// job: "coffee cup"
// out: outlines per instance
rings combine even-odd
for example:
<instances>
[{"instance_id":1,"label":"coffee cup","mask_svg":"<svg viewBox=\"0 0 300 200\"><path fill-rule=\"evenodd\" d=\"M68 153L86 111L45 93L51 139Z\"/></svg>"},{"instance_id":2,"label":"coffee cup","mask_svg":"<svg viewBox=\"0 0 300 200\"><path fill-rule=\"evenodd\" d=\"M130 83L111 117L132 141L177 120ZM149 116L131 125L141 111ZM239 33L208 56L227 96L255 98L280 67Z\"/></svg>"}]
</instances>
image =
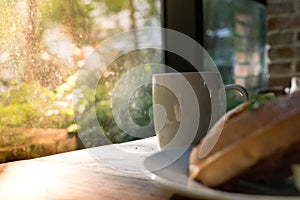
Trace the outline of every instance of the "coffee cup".
<instances>
[{"instance_id":1,"label":"coffee cup","mask_svg":"<svg viewBox=\"0 0 300 200\"><path fill-rule=\"evenodd\" d=\"M218 72L188 72L184 73L165 73L153 75L153 116L155 132L157 136L159 146L161 150L170 149L183 146L188 146L198 144L201 139L221 116L226 112L226 91L230 90L234 90L240 93L246 102L248 99L248 94L245 88L236 84L232 84L224 86L221 76Z\"/></svg>"}]
</instances>

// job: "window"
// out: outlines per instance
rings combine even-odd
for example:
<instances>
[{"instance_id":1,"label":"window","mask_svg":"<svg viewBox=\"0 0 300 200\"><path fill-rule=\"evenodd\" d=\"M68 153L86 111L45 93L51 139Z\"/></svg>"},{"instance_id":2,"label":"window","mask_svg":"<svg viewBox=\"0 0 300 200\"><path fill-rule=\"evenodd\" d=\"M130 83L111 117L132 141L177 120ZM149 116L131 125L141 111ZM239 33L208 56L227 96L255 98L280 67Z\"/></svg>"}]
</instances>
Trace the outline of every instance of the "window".
<instances>
[{"instance_id":1,"label":"window","mask_svg":"<svg viewBox=\"0 0 300 200\"><path fill-rule=\"evenodd\" d=\"M0 98L0 138L1 148L10 149L0 154L0 162L36 157L75 149L80 145L73 135L78 128L74 123L74 116L72 104L73 94L78 70L83 66L86 59L97 46L114 34L136 28L147 26L160 26L160 0L154 0L28 0L7 0L0 3L1 28L0 35L0 87L1 91ZM107 136L113 143L136 139L121 132L113 121L110 107L112 90L116 81L127 71L141 61L161 62L161 53L153 50L146 51L138 50L127 55L122 56L108 67L98 85L95 99L97 116L101 121ZM147 85L135 92L130 102L130 109L134 119L140 126L149 122L149 116L144 111L148 109L152 95ZM101 141L91 137L88 146L94 146L101 145ZM88 102L82 102L81 110L89 109ZM140 101L141 94L146 101ZM119 52L111 51L112 55ZM151 64L145 67L151 68Z\"/></svg>"},{"instance_id":2,"label":"window","mask_svg":"<svg viewBox=\"0 0 300 200\"><path fill-rule=\"evenodd\" d=\"M266 80L266 21L266 1L262 0L258 1L252 0L200 0L190 0L186 1L176 0L163 0L164 22L164 27L174 29L186 34L198 41L208 52L216 64L223 78L224 84L236 83L245 86L249 91L252 96L257 89L265 86ZM166 52L166 63L181 71L193 71L195 70L191 65L181 58ZM228 110L240 102L239 97L235 93L228 93Z\"/></svg>"},{"instance_id":3,"label":"window","mask_svg":"<svg viewBox=\"0 0 300 200\"><path fill-rule=\"evenodd\" d=\"M260 3L248 0L230 1L204 0L204 7L205 12L204 23L204 45L207 51L209 52L221 73L225 84L235 83L245 86L252 96L258 88L265 87L267 74L266 73L266 9L264 5ZM231 102L237 101L239 97L233 93L229 93L228 96L229 97L228 102L229 107L232 107L236 104Z\"/></svg>"},{"instance_id":4,"label":"window","mask_svg":"<svg viewBox=\"0 0 300 200\"><path fill-rule=\"evenodd\" d=\"M235 0L224 1L210 0L63 0L9 0L0 2L1 29L0 34L0 134L1 148L10 150L0 155L0 163L21 158L29 158L72 150L79 147L90 147L105 144L98 135L92 134L92 125L90 131L81 135L81 139L85 140L82 146L75 133L81 128L74 123L73 92L77 78L78 72L84 65L90 54L104 41L114 34L133 29L148 26L164 27L177 30L192 37L206 48L218 66L223 76L225 83L235 82L254 89L263 84L264 68L265 31L263 27L265 12L265 8L261 2L246 0L241 1ZM149 76L163 71L156 70L151 63L165 63L178 71L195 71L191 65L179 56L155 49L137 50L121 56L107 67L98 83L96 91L86 90L85 95L89 96L91 101L95 101L95 112L105 135L111 142L116 143L139 138L123 132L113 119L111 107L114 88L123 75L138 65L142 65ZM128 103L130 114L134 122L141 126L149 125L149 136L154 133L151 122L151 113L148 109L152 106L151 85L147 84L135 89ZM93 109L88 101L75 102L77 111L83 113ZM116 98L121 100L124 95L121 91ZM142 75L137 75L132 79L144 79ZM111 49L111 54L118 56L118 52ZM89 128L90 122L88 118L84 122ZM218 12L221 7L226 9ZM253 64L248 59L255 60ZM163 40L160 36L156 40ZM136 40L137 47L140 41ZM250 42L255 40L259 43Z\"/></svg>"}]
</instances>

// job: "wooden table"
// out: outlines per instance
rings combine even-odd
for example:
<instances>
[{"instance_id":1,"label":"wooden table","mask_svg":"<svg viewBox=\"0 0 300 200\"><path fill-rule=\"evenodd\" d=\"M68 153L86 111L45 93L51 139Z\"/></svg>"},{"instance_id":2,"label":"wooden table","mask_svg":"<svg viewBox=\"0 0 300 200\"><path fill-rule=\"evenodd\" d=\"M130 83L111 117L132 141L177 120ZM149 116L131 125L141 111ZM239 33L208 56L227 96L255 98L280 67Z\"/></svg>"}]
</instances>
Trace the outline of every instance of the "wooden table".
<instances>
[{"instance_id":1,"label":"wooden table","mask_svg":"<svg viewBox=\"0 0 300 200\"><path fill-rule=\"evenodd\" d=\"M141 151L141 160L145 157L153 153L158 151L156 137L115 145L108 145L91 149L102 155L101 159L103 159L104 163L96 159L91 150L80 150L36 159L13 162L0 165L0 200L12 199L14 200L23 199L33 200L38 199L61 199L65 200L72 199L85 199L89 200L98 199L126 199L130 200L139 199L145 200L164 199L169 199L173 200L182 199L188 199L185 197L179 196L154 183L149 177L142 173L138 173L126 172L126 166L134 166L134 161L120 156L116 148L128 150L132 149ZM112 163L113 167L109 167L106 163ZM123 170L112 169L118 167Z\"/></svg>"}]
</instances>

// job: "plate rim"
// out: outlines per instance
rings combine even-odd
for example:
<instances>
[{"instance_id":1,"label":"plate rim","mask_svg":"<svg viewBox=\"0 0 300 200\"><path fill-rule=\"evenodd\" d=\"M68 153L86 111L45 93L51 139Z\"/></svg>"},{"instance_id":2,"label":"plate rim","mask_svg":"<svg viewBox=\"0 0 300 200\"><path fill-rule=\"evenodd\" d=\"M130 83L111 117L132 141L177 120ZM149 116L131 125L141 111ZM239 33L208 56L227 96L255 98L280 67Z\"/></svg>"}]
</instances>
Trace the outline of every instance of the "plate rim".
<instances>
[{"instance_id":1,"label":"plate rim","mask_svg":"<svg viewBox=\"0 0 300 200\"><path fill-rule=\"evenodd\" d=\"M187 186L177 182L171 181L152 172L145 164L147 160L152 158L155 156L160 156L165 155L165 151L175 151L181 148L176 148L168 150L163 150L155 153L145 158L143 162L143 166L146 171L145 175L146 174L151 180L167 189L171 190L178 194L182 194L189 197L198 198L204 198L217 200L255 200L260 199L283 200L299 200L300 196L286 196L264 195L254 194L236 193L218 190L211 188L209 188L198 182L193 180L192 181L199 185L203 190L199 191L199 189L185 187ZM188 149L182 156L187 156ZM169 168L170 165L163 168L165 169ZM188 179L190 178L185 174ZM179 160L177 159L175 162Z\"/></svg>"}]
</instances>

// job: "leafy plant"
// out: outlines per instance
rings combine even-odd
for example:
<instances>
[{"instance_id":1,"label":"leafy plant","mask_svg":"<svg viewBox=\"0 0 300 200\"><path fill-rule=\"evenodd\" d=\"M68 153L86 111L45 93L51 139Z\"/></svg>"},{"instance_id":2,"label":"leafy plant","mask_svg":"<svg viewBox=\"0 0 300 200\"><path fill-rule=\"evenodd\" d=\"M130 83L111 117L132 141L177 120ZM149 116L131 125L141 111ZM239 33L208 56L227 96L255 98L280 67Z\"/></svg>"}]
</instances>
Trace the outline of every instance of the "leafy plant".
<instances>
[{"instance_id":1,"label":"leafy plant","mask_svg":"<svg viewBox=\"0 0 300 200\"><path fill-rule=\"evenodd\" d=\"M13 127L22 127L29 128L33 127L40 128L66 128L73 123L72 120L73 114L70 110L70 102L67 101L64 96L54 92L42 87L38 84L31 84L23 83L17 86L12 86L6 93L1 93L0 100L0 122L2 126Z\"/></svg>"},{"instance_id":2,"label":"leafy plant","mask_svg":"<svg viewBox=\"0 0 300 200\"><path fill-rule=\"evenodd\" d=\"M265 103L271 100L275 99L275 97L274 93L268 93L264 94L256 95L255 97L251 99L249 104L247 108L249 110L257 109Z\"/></svg>"}]
</instances>

